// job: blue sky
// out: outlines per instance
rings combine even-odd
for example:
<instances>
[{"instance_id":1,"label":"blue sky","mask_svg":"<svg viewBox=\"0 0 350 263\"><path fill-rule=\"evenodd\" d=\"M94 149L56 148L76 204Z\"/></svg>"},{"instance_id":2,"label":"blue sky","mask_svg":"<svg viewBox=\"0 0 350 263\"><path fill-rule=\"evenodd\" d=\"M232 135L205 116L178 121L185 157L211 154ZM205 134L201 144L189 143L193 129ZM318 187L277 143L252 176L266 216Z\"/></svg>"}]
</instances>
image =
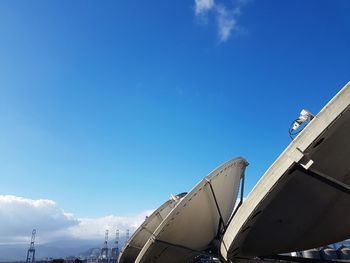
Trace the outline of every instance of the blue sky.
<instances>
[{"instance_id":1,"label":"blue sky","mask_svg":"<svg viewBox=\"0 0 350 263\"><path fill-rule=\"evenodd\" d=\"M250 191L266 169L289 143L288 127L304 106L316 114L350 79L350 32L349 1L197 1L197 10L195 1L123 1L0 1L0 194L18 196L33 199L48 199L56 201L62 209L79 217L98 217L111 214L128 215L155 208L173 194L189 190L203 177L224 161L237 156L244 156L250 163L246 173L246 194Z\"/></svg>"}]
</instances>

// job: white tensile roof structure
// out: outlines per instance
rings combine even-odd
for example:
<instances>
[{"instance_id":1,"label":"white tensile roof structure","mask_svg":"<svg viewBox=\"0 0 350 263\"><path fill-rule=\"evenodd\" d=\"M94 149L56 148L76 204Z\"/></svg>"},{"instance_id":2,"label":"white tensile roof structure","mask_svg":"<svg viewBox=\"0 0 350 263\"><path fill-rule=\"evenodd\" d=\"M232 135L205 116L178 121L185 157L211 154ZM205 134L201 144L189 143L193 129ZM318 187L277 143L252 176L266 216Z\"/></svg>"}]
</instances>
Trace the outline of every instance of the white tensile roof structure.
<instances>
[{"instance_id":1,"label":"white tensile roof structure","mask_svg":"<svg viewBox=\"0 0 350 263\"><path fill-rule=\"evenodd\" d=\"M135 262L171 263L186 262L203 253L201 252L212 247L212 242L228 222L235 206L236 198L239 191L240 181L248 164L244 158L237 158L223 164L208 175L189 192L176 206L160 224L140 252Z\"/></svg>"},{"instance_id":2,"label":"white tensile roof structure","mask_svg":"<svg viewBox=\"0 0 350 263\"><path fill-rule=\"evenodd\" d=\"M233 218L222 240L220 251L224 259L233 260L237 257L245 257L275 255L281 253L303 250L329 244L346 239L350 237L350 86L350 81L315 117L292 142L266 172L248 196Z\"/></svg>"},{"instance_id":3,"label":"white tensile roof structure","mask_svg":"<svg viewBox=\"0 0 350 263\"><path fill-rule=\"evenodd\" d=\"M177 202L178 202L184 197L186 193L182 193L175 196L173 196L163 204L150 215L146 219L141 225L134 233L125 244L123 249L120 254L118 258L118 263L133 263L137 257L139 253L147 241L151 236L155 230L175 206Z\"/></svg>"}]
</instances>

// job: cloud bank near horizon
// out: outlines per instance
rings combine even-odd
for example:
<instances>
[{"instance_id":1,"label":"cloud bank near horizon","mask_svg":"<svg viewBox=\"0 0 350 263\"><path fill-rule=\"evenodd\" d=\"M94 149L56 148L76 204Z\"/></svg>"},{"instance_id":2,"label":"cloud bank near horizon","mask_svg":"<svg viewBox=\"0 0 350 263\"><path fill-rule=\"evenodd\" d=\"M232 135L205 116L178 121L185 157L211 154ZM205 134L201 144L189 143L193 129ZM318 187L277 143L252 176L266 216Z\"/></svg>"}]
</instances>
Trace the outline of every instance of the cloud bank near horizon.
<instances>
[{"instance_id":1,"label":"cloud bank near horizon","mask_svg":"<svg viewBox=\"0 0 350 263\"><path fill-rule=\"evenodd\" d=\"M225 1L211 0L195 0L195 9L194 7L196 17L205 18L205 21L207 21L207 18L210 14L214 16L217 24L218 35L220 42L226 42L235 30L239 30L239 26L237 24L237 19L242 13L242 7L250 0L236 0L238 1L228 3L228 2L222 3Z\"/></svg>"},{"instance_id":2,"label":"cloud bank near horizon","mask_svg":"<svg viewBox=\"0 0 350 263\"><path fill-rule=\"evenodd\" d=\"M65 212L55 201L47 199L39 199L37 200L10 195L0 195L0 244L9 244L29 242L32 229L37 229L37 235L36 240L40 243L44 243L70 239L91 240L103 239L104 235L105 229L109 229L111 234L118 228L123 236L127 228L132 232L143 222L146 216L153 212L152 210L144 211L138 214L130 216L123 216L111 215L95 218L76 218L73 214Z\"/></svg>"}]
</instances>

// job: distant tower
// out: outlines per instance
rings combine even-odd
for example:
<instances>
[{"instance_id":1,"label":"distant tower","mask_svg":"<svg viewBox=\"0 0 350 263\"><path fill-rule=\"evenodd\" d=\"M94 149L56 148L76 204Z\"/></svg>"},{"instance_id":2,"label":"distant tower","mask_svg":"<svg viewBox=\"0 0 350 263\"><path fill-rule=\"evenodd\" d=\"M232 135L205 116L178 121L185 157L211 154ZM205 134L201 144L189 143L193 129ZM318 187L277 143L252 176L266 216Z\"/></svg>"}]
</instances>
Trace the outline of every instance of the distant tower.
<instances>
[{"instance_id":1,"label":"distant tower","mask_svg":"<svg viewBox=\"0 0 350 263\"><path fill-rule=\"evenodd\" d=\"M105 240L102 248L101 249L100 256L99 258L101 262L108 262L108 230L106 230L105 233Z\"/></svg>"},{"instance_id":2,"label":"distant tower","mask_svg":"<svg viewBox=\"0 0 350 263\"><path fill-rule=\"evenodd\" d=\"M30 246L27 253L26 263L34 263L35 261L35 249L34 245L36 232L36 229L33 229L32 232L31 241Z\"/></svg>"},{"instance_id":3,"label":"distant tower","mask_svg":"<svg viewBox=\"0 0 350 263\"><path fill-rule=\"evenodd\" d=\"M117 259L119 254L119 231L117 228L116 232L116 236L114 244L111 250L111 262L116 262Z\"/></svg>"},{"instance_id":4,"label":"distant tower","mask_svg":"<svg viewBox=\"0 0 350 263\"><path fill-rule=\"evenodd\" d=\"M130 231L128 228L126 231L126 242L129 240L130 236Z\"/></svg>"}]
</instances>

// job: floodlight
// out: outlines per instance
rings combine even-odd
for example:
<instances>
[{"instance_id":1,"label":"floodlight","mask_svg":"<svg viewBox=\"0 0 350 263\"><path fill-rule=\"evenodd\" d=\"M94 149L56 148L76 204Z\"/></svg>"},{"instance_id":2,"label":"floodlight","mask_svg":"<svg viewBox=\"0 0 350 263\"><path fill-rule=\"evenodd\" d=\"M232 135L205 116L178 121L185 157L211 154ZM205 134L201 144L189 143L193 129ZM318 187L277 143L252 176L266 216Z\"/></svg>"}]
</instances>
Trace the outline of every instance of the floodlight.
<instances>
[{"instance_id":1,"label":"floodlight","mask_svg":"<svg viewBox=\"0 0 350 263\"><path fill-rule=\"evenodd\" d=\"M314 115L309 111L305 109L302 109L301 113L300 111L300 115L294 122L292 128L293 131L297 130L300 126L303 123L307 121L311 121L314 117Z\"/></svg>"}]
</instances>

